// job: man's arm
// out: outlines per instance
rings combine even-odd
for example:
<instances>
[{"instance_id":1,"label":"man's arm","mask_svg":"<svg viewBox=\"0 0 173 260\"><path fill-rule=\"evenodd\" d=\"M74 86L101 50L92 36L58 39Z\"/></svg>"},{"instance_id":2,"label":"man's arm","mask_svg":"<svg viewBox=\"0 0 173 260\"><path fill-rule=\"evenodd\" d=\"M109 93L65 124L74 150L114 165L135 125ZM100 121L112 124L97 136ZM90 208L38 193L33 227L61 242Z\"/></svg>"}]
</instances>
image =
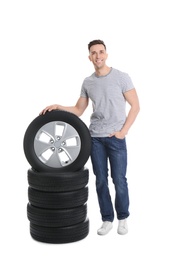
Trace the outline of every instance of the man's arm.
<instances>
[{"instance_id":1,"label":"man's arm","mask_svg":"<svg viewBox=\"0 0 173 260\"><path fill-rule=\"evenodd\" d=\"M124 97L131 107L128 114L124 125L120 132L116 132L111 134L110 137L114 135L118 138L123 139L127 134L130 128L134 122L140 110L139 100L135 88L124 93Z\"/></svg>"},{"instance_id":2,"label":"man's arm","mask_svg":"<svg viewBox=\"0 0 173 260\"><path fill-rule=\"evenodd\" d=\"M75 106L63 106L56 104L48 106L41 111L40 114L44 115L47 111L49 112L53 110L62 110L70 112L78 116L79 117L81 116L87 107L88 105L88 98L80 97L77 102Z\"/></svg>"}]
</instances>

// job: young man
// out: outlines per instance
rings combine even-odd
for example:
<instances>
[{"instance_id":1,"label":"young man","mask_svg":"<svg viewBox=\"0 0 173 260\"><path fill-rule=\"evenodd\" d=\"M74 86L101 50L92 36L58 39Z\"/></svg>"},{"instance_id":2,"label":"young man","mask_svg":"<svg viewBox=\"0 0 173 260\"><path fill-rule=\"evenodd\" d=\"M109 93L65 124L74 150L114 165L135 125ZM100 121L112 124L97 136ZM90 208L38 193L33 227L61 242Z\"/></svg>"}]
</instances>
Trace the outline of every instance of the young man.
<instances>
[{"instance_id":1,"label":"young man","mask_svg":"<svg viewBox=\"0 0 173 260\"><path fill-rule=\"evenodd\" d=\"M96 177L96 188L101 216L103 222L101 227L96 232L100 235L106 235L113 227L112 223L114 219L114 211L109 189L108 184L108 161L109 159L112 180L114 184L116 193L115 204L115 208L118 221L119 219L117 232L122 235L128 233L127 219L129 215L129 199L127 179L126 180L127 161L126 136L130 128L134 122L139 112L139 102L137 94L132 82L128 74L106 65L106 61L108 56L105 43L100 40L93 40L88 45L89 55L89 59L94 65L95 71L92 75L84 79L80 96L75 106L67 107L59 105L51 105L42 110L40 114L44 114L48 111L56 109L69 111L80 117L88 106L89 97L91 99L93 106L93 111L89 128L92 139L91 159L94 173ZM130 106L130 109L127 116L126 115L125 108L126 100Z\"/></svg>"}]
</instances>

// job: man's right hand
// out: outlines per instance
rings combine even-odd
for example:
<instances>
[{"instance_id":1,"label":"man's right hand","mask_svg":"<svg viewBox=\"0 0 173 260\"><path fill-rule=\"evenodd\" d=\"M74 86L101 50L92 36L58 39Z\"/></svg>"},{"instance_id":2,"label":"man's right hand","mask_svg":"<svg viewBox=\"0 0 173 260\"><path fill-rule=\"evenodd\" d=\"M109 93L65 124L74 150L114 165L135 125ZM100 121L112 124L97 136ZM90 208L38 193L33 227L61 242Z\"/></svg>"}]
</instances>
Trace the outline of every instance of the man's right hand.
<instances>
[{"instance_id":1,"label":"man's right hand","mask_svg":"<svg viewBox=\"0 0 173 260\"><path fill-rule=\"evenodd\" d=\"M49 112L53 110L57 110L58 109L58 105L56 104L48 106L42 110L39 114L39 115L43 115L47 112Z\"/></svg>"}]
</instances>

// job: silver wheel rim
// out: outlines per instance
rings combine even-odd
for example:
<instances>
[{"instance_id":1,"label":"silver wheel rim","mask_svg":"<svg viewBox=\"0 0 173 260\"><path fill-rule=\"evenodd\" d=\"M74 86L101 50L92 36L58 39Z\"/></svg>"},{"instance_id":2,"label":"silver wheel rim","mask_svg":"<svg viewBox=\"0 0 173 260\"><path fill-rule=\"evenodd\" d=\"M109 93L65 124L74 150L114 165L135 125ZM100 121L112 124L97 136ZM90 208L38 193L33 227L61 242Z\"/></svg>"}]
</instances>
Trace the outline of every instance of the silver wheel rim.
<instances>
[{"instance_id":1,"label":"silver wheel rim","mask_svg":"<svg viewBox=\"0 0 173 260\"><path fill-rule=\"evenodd\" d=\"M81 149L81 141L79 136L76 130L70 125L64 122L60 121L54 121L49 123L48 123L41 127L37 133L34 140L34 149L37 156L41 162L50 167L57 168L61 168L71 164L75 161L79 154Z\"/></svg>"}]
</instances>

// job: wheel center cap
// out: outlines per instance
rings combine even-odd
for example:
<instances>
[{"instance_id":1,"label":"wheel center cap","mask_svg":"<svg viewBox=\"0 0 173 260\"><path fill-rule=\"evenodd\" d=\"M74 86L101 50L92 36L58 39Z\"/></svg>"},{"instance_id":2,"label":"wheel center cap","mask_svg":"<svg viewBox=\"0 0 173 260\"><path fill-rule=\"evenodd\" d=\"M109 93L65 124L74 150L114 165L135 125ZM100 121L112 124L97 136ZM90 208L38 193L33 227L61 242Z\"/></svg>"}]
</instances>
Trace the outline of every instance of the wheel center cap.
<instances>
[{"instance_id":1,"label":"wheel center cap","mask_svg":"<svg viewBox=\"0 0 173 260\"><path fill-rule=\"evenodd\" d=\"M62 145L61 144L59 141L56 141L54 144L55 147L58 148Z\"/></svg>"}]
</instances>

